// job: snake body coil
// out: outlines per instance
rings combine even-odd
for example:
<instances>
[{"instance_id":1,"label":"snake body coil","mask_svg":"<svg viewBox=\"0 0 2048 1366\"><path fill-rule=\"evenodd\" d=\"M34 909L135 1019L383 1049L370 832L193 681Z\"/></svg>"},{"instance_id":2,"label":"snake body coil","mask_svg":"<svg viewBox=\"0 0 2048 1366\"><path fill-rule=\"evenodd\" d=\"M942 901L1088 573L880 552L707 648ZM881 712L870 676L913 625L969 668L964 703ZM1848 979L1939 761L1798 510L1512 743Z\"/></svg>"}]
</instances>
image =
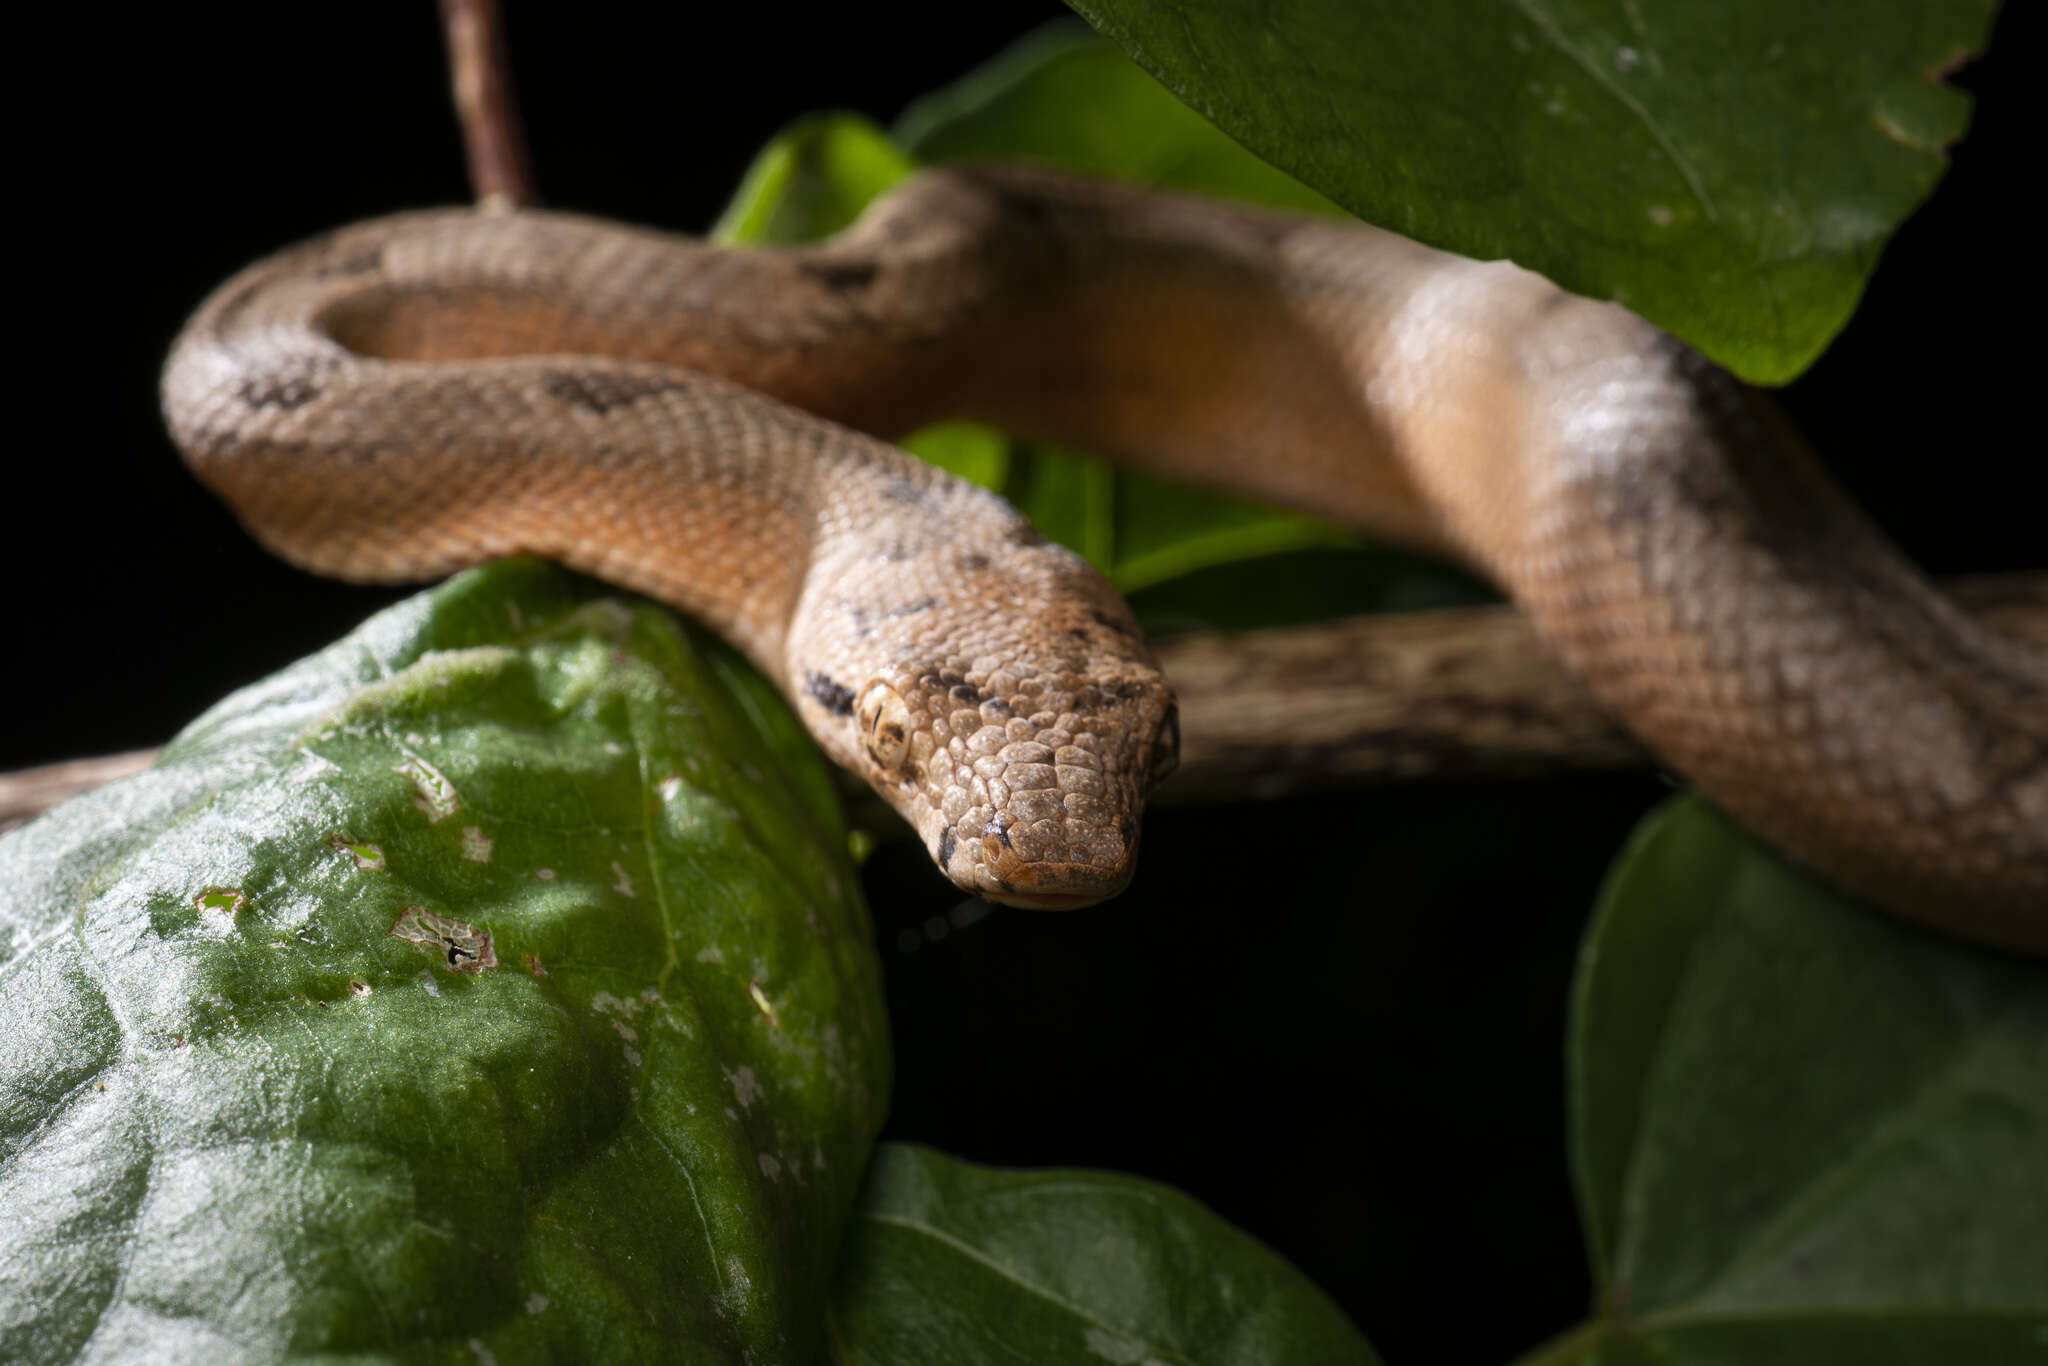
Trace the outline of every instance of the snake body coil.
<instances>
[{"instance_id":1,"label":"snake body coil","mask_svg":"<svg viewBox=\"0 0 2048 1366\"><path fill-rule=\"evenodd\" d=\"M739 251L558 214L406 214L344 229L249 268L205 303L175 347L163 383L169 425L192 465L265 543L304 566L356 579L421 579L495 555L536 552L676 603L725 633L781 684L822 746L910 818L946 874L968 890L1021 905L1080 905L1117 891L1130 876L1143 800L1176 753L1173 701L1123 604L1099 577L993 497L926 467L882 441L942 416L971 417L1326 516L1463 559L1500 583L1596 694L1667 762L1796 858L1899 913L1980 940L2048 952L2048 662L1956 612L1839 493L1760 401L1680 344L1619 307L1576 298L1513 266L1460 260L1356 223L1295 217L1035 171L928 171L900 187L838 238L800 251Z\"/></svg>"}]
</instances>

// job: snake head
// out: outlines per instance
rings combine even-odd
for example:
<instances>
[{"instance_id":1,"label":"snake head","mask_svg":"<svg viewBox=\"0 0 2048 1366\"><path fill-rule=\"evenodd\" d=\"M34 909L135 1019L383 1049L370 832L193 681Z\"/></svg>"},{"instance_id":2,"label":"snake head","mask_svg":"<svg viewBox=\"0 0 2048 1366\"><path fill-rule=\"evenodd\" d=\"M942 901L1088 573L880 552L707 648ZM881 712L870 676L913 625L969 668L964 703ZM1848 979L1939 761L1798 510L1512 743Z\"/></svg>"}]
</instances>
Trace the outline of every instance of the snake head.
<instances>
[{"instance_id":1,"label":"snake head","mask_svg":"<svg viewBox=\"0 0 2048 1366\"><path fill-rule=\"evenodd\" d=\"M1059 670L1021 678L1014 670L940 667L867 683L850 718L872 781L917 827L938 866L957 886L994 902L1040 909L1072 909L1121 892L1134 871L1144 799L1178 761L1178 709L1164 680L1147 661L1125 660L1115 669Z\"/></svg>"},{"instance_id":2,"label":"snake head","mask_svg":"<svg viewBox=\"0 0 2048 1366\"><path fill-rule=\"evenodd\" d=\"M912 824L942 872L961 889L992 901L1045 910L1089 905L1122 891L1134 871L1144 800L1178 762L1179 722L1173 691L1152 661L1129 609L1083 560L1033 535L1001 550L931 565L857 602L837 596L838 609L811 614L836 625L807 632L797 643L793 675L805 722L836 761L861 776Z\"/></svg>"}]
</instances>

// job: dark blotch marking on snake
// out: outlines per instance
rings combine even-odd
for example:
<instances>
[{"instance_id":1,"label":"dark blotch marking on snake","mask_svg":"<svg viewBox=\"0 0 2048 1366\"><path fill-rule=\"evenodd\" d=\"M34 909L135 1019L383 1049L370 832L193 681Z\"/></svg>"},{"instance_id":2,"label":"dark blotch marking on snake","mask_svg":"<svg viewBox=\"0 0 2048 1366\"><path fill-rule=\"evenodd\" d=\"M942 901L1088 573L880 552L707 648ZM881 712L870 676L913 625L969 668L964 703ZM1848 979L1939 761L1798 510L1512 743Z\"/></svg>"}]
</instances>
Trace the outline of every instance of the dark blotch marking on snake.
<instances>
[{"instance_id":1,"label":"dark blotch marking on snake","mask_svg":"<svg viewBox=\"0 0 2048 1366\"><path fill-rule=\"evenodd\" d=\"M880 491L880 496L888 501L912 507L922 507L928 503L928 495L925 489L901 477L890 477Z\"/></svg>"},{"instance_id":2,"label":"dark blotch marking on snake","mask_svg":"<svg viewBox=\"0 0 2048 1366\"><path fill-rule=\"evenodd\" d=\"M320 267L314 273L317 278L348 277L376 272L383 267L383 247L375 246L338 259Z\"/></svg>"},{"instance_id":3,"label":"dark blotch marking on snake","mask_svg":"<svg viewBox=\"0 0 2048 1366\"><path fill-rule=\"evenodd\" d=\"M823 673L815 670L807 673L804 684L804 693L832 713L839 716L852 716L855 697L851 689L836 682Z\"/></svg>"},{"instance_id":4,"label":"dark blotch marking on snake","mask_svg":"<svg viewBox=\"0 0 2048 1366\"><path fill-rule=\"evenodd\" d=\"M1090 609L1089 615L1096 623L1122 637L1127 638L1133 637L1134 633L1131 628L1120 622L1098 609Z\"/></svg>"},{"instance_id":5,"label":"dark blotch marking on snake","mask_svg":"<svg viewBox=\"0 0 2048 1366\"><path fill-rule=\"evenodd\" d=\"M281 377L272 376L244 379L236 388L235 393L252 411L272 407L287 411L295 410L320 397L322 390L310 380L299 376Z\"/></svg>"},{"instance_id":6,"label":"dark blotch marking on snake","mask_svg":"<svg viewBox=\"0 0 2048 1366\"><path fill-rule=\"evenodd\" d=\"M651 396L688 390L688 381L678 377L666 377L610 374L583 374L567 371L548 371L543 377L543 387L549 395L571 406L602 416Z\"/></svg>"},{"instance_id":7,"label":"dark blotch marking on snake","mask_svg":"<svg viewBox=\"0 0 2048 1366\"><path fill-rule=\"evenodd\" d=\"M800 264L803 273L836 293L863 290L872 284L879 271L877 263L870 261L827 262L810 261Z\"/></svg>"},{"instance_id":8,"label":"dark blotch marking on snake","mask_svg":"<svg viewBox=\"0 0 2048 1366\"><path fill-rule=\"evenodd\" d=\"M958 564L959 568L968 572L975 572L986 569L990 562L987 556L978 552L969 552L959 557Z\"/></svg>"},{"instance_id":9,"label":"dark blotch marking on snake","mask_svg":"<svg viewBox=\"0 0 2048 1366\"><path fill-rule=\"evenodd\" d=\"M957 846L957 839L952 829L949 827L942 833L936 858L938 865L942 868L948 867L952 856Z\"/></svg>"}]
</instances>

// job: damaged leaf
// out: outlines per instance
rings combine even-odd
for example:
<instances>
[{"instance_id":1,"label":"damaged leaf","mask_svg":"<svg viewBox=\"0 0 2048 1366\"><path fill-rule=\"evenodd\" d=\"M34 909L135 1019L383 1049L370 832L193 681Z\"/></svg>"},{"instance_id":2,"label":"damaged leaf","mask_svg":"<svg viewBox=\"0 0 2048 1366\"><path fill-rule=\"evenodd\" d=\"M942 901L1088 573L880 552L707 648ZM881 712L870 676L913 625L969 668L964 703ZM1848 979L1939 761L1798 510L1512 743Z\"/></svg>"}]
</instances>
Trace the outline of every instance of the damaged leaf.
<instances>
[{"instance_id":1,"label":"damaged leaf","mask_svg":"<svg viewBox=\"0 0 2048 1366\"><path fill-rule=\"evenodd\" d=\"M154 769L60 808L0 843L0 1361L268 1359L317 1354L484 1360L808 1361L815 1356L827 1277L888 1092L888 1057L878 968L826 775L783 703L728 651L663 611L530 561L471 572L380 614L337 645L228 699L187 729Z\"/></svg>"}]
</instances>

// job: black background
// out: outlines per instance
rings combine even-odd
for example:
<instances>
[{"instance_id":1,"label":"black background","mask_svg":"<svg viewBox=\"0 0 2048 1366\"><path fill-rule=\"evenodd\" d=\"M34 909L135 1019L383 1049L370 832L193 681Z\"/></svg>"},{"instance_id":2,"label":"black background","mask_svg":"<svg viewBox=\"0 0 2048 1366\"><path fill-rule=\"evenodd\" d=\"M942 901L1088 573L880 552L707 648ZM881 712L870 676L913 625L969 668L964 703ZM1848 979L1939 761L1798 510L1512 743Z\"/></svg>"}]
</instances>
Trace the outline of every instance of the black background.
<instances>
[{"instance_id":1,"label":"black background","mask_svg":"<svg viewBox=\"0 0 2048 1366\"><path fill-rule=\"evenodd\" d=\"M884 846L868 872L897 1029L898 1092L891 1132L993 1163L1115 1166L1178 1183L1283 1250L1335 1294L1392 1361L1498 1361L1582 1315L1587 1292L1565 1178L1561 1059L1564 995L1577 932L1608 857L1663 785L1649 775L1514 782L1435 782L1323 800L1156 812L1135 895L1080 917L998 914L955 928L956 903L913 846ZM262 252L348 219L467 197L431 4L50 7L12 18L7 317L15 340L1 562L10 591L0 702L0 769L160 742L212 700L331 639L395 594L319 581L268 559L186 475L159 429L154 376L173 331L209 288ZM1985 60L1960 75L1981 102L1938 195L1894 240L1853 325L1785 401L1841 477L1922 563L1940 573L2042 566L2044 503L2022 484L2039 463L2040 278L2030 195L2039 165L2038 7L2015 6ZM688 229L709 224L758 146L792 116L821 107L855 108L883 120L1062 9L1049 3L791 7L512 4L516 75L544 196L560 206Z\"/></svg>"}]
</instances>

